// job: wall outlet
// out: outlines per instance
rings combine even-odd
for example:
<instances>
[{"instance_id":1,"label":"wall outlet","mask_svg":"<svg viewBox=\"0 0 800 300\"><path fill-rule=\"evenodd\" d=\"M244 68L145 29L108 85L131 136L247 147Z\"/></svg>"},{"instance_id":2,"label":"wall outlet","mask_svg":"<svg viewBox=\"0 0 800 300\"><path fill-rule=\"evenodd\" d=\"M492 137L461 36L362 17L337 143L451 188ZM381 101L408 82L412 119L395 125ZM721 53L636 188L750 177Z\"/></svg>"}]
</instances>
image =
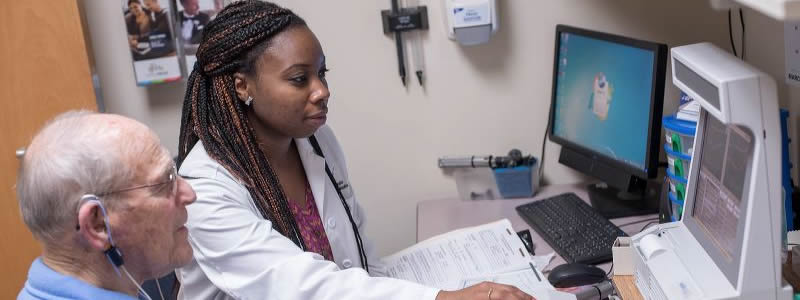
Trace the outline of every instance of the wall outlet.
<instances>
[{"instance_id":1,"label":"wall outlet","mask_svg":"<svg viewBox=\"0 0 800 300\"><path fill-rule=\"evenodd\" d=\"M785 79L788 84L800 86L800 22L785 22L785 46L786 74Z\"/></svg>"}]
</instances>

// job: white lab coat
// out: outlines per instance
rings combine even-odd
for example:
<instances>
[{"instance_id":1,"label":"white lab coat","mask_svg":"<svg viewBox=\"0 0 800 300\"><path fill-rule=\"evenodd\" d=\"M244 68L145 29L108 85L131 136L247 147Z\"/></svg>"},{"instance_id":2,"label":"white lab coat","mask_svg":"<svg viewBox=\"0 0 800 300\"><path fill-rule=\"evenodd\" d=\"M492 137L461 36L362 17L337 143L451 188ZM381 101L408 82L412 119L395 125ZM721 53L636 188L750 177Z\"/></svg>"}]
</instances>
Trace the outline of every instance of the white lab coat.
<instances>
[{"instance_id":1,"label":"white lab coat","mask_svg":"<svg viewBox=\"0 0 800 300\"><path fill-rule=\"evenodd\" d=\"M335 264L314 253L304 252L290 240L272 228L271 222L262 217L246 188L226 169L208 156L201 142L196 144L183 162L179 174L193 179L188 180L197 194L197 201L188 207L189 240L194 252L194 261L176 272L182 284L181 293L184 299L272 299L281 300L304 299L411 299L415 300L434 299L439 290L409 282L385 277L372 277L362 269L352 227L335 189L325 171L325 159L340 186L345 186L342 190L364 241L372 276L380 276L383 270L364 234L364 212L356 201L350 184L342 151L330 128L324 125L315 134L325 158L316 155L308 139L296 139L297 148L335 259Z\"/></svg>"}]
</instances>

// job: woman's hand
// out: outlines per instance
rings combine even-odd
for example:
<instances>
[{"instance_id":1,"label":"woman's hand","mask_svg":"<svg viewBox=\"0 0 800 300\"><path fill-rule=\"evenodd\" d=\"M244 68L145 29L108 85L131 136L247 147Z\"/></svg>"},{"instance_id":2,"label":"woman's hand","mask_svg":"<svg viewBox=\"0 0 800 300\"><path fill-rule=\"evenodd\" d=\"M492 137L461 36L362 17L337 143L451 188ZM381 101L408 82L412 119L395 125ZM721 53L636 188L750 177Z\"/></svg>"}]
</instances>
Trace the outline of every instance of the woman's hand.
<instances>
[{"instance_id":1,"label":"woman's hand","mask_svg":"<svg viewBox=\"0 0 800 300\"><path fill-rule=\"evenodd\" d=\"M460 290L454 291L440 291L435 300L535 300L535 298L525 293L513 286L489 282L484 282Z\"/></svg>"}]
</instances>

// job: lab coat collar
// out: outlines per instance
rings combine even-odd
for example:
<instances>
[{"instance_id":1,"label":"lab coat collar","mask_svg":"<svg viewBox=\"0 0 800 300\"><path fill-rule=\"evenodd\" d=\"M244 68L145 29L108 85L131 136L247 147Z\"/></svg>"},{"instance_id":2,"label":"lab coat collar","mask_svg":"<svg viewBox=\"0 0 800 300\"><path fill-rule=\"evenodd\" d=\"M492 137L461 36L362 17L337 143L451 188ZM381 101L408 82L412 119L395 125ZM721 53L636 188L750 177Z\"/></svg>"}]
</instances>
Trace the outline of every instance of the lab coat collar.
<instances>
[{"instance_id":1,"label":"lab coat collar","mask_svg":"<svg viewBox=\"0 0 800 300\"><path fill-rule=\"evenodd\" d=\"M324 209L323 205L325 196L327 176L325 170L325 159L315 153L312 146L307 138L303 138L299 139L295 139L296 146L306 174L318 211L321 217L324 216Z\"/></svg>"}]
</instances>

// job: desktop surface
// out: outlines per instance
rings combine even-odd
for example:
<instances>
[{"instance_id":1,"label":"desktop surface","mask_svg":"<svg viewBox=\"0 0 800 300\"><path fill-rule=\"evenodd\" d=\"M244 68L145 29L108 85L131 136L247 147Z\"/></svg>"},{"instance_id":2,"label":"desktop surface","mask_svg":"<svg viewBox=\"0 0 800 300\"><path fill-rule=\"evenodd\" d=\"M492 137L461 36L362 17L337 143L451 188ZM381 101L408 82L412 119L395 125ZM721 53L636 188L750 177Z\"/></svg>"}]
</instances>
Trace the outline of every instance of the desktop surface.
<instances>
[{"instance_id":1,"label":"desktop surface","mask_svg":"<svg viewBox=\"0 0 800 300\"><path fill-rule=\"evenodd\" d=\"M419 202L417 208L417 242L422 241L428 238L460 228L479 225L505 218L509 219L514 229L518 231L526 229L530 229L537 256L555 251L552 247L520 217L515 208L519 205L565 193L574 193L588 204L588 196L585 183L542 186L534 198L464 201L454 198L431 200ZM657 214L644 215L620 218L609 220L617 225L650 219L657 219ZM632 235L639 232L648 222L643 222L621 227L627 234ZM547 273L551 269L566 262L563 258L556 254L555 258L543 272ZM597 265L607 271L610 269L611 263Z\"/></svg>"},{"instance_id":2,"label":"desktop surface","mask_svg":"<svg viewBox=\"0 0 800 300\"><path fill-rule=\"evenodd\" d=\"M554 252L553 248L519 216L515 208L520 205L566 193L573 193L588 203L588 194L586 189L587 183L574 183L542 186L534 197L530 198L487 200L473 200L469 201L461 200L456 197L422 201L417 204L417 242L457 229L484 224L505 218L510 220L514 229L518 231L526 229L530 230L536 254L541 255ZM628 275L612 276L616 289L623 300L632 300L643 299L634 283L633 276ZM645 225L650 223L649 219L657 219L657 214L651 214L611 219L610 221L618 226L638 221L644 222L619 227L629 235L637 234ZM547 276L554 267L567 263L558 253L542 272ZM612 264L608 262L596 265L608 273Z\"/></svg>"}]
</instances>

